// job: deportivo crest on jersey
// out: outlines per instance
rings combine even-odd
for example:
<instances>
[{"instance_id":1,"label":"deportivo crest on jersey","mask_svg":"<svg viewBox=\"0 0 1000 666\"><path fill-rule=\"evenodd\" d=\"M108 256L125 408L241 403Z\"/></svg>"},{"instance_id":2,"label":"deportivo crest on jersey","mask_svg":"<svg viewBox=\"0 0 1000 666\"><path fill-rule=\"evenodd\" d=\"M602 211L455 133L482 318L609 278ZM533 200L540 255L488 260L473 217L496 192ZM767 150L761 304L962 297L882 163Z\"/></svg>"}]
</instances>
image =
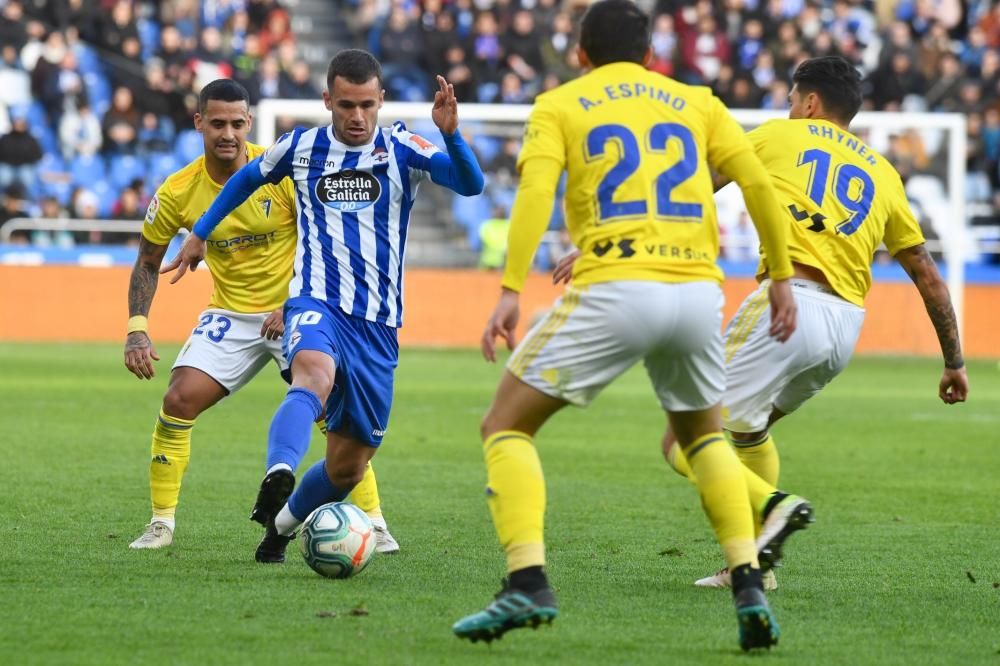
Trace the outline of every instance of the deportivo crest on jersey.
<instances>
[{"instance_id":1,"label":"deportivo crest on jersey","mask_svg":"<svg viewBox=\"0 0 1000 666\"><path fill-rule=\"evenodd\" d=\"M376 146L372 152L372 157L373 161L377 164L381 164L386 162L389 160L389 156L388 152L385 147L380 146Z\"/></svg>"},{"instance_id":2,"label":"deportivo crest on jersey","mask_svg":"<svg viewBox=\"0 0 1000 666\"><path fill-rule=\"evenodd\" d=\"M356 211L372 205L381 196L381 187L379 181L370 173L348 169L317 179L315 187L317 198L327 206L342 211Z\"/></svg>"}]
</instances>

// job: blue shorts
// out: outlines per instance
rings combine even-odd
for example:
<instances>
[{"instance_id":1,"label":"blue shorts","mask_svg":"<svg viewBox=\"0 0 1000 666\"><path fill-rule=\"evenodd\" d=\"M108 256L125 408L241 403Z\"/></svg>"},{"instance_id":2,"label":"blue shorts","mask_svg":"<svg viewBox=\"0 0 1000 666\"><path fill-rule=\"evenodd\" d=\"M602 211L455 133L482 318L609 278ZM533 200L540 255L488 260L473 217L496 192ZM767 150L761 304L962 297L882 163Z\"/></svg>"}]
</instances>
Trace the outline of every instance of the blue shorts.
<instances>
[{"instance_id":1,"label":"blue shorts","mask_svg":"<svg viewBox=\"0 0 1000 666\"><path fill-rule=\"evenodd\" d=\"M326 404L326 421L329 431L336 432L346 429L352 437L374 447L379 446L387 429L392 400L394 375L398 359L397 332L395 328L347 314L334 305L309 297L297 297L288 300L284 307L285 330L283 340L283 349L290 368L295 354L303 350L320 351L332 357L337 365L334 386Z\"/></svg>"}]
</instances>

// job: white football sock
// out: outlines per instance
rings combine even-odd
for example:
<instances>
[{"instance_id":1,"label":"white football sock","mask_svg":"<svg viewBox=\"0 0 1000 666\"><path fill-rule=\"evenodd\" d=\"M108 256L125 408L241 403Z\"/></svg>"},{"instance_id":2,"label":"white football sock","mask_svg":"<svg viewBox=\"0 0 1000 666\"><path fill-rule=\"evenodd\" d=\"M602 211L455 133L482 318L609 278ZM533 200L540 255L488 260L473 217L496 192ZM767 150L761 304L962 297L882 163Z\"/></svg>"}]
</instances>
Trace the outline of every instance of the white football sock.
<instances>
[{"instance_id":1,"label":"white football sock","mask_svg":"<svg viewBox=\"0 0 1000 666\"><path fill-rule=\"evenodd\" d=\"M291 512L287 503L286 503L279 512L275 518L275 527L278 534L285 536L289 536L302 524Z\"/></svg>"},{"instance_id":2,"label":"white football sock","mask_svg":"<svg viewBox=\"0 0 1000 666\"><path fill-rule=\"evenodd\" d=\"M163 524L168 527L171 532L175 532L175 519L157 516L154 515L151 519L149 523L159 523Z\"/></svg>"},{"instance_id":3,"label":"white football sock","mask_svg":"<svg viewBox=\"0 0 1000 666\"><path fill-rule=\"evenodd\" d=\"M277 463L272 466L266 470L265 476L277 470L283 469L290 472L294 472L291 468L287 463Z\"/></svg>"}]
</instances>

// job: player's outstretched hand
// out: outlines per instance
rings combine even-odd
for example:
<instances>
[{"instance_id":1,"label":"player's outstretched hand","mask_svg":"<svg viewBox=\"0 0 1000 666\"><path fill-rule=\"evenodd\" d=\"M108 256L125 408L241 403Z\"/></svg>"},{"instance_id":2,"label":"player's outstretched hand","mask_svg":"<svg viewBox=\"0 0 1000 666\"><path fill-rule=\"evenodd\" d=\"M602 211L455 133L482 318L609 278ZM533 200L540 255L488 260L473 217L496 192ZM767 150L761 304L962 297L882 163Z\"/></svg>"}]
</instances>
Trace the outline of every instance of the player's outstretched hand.
<instances>
[{"instance_id":1,"label":"player's outstretched hand","mask_svg":"<svg viewBox=\"0 0 1000 666\"><path fill-rule=\"evenodd\" d=\"M432 111L432 118L436 126L446 135L453 135L458 127L457 99L454 92L454 88L442 75L437 75L436 79L440 88L435 93Z\"/></svg>"},{"instance_id":2,"label":"player's outstretched hand","mask_svg":"<svg viewBox=\"0 0 1000 666\"><path fill-rule=\"evenodd\" d=\"M969 387L967 375L965 367L957 369L945 368L939 383L939 396L944 403L949 404L954 404L966 401L969 391Z\"/></svg>"},{"instance_id":3,"label":"player's outstretched hand","mask_svg":"<svg viewBox=\"0 0 1000 666\"><path fill-rule=\"evenodd\" d=\"M516 345L515 332L519 317L519 293L504 288L500 298L483 334L481 342L481 349L484 359L490 362L496 362L496 337L502 337L505 341L508 349L513 350Z\"/></svg>"},{"instance_id":4,"label":"player's outstretched hand","mask_svg":"<svg viewBox=\"0 0 1000 666\"><path fill-rule=\"evenodd\" d=\"M783 343L787 341L795 331L797 322L797 308L789 280L772 280L769 289L769 298L771 306L771 324L769 332L770 336Z\"/></svg>"},{"instance_id":5,"label":"player's outstretched hand","mask_svg":"<svg viewBox=\"0 0 1000 666\"><path fill-rule=\"evenodd\" d=\"M140 379L152 379L155 375L153 362L160 359L152 342L145 331L136 331L127 335L124 352L124 363L128 370Z\"/></svg>"},{"instance_id":6,"label":"player's outstretched hand","mask_svg":"<svg viewBox=\"0 0 1000 666\"><path fill-rule=\"evenodd\" d=\"M268 315L263 324L261 330L261 336L269 340L273 340L280 339L284 332L283 312L283 308L279 308Z\"/></svg>"},{"instance_id":7,"label":"player's outstretched hand","mask_svg":"<svg viewBox=\"0 0 1000 666\"><path fill-rule=\"evenodd\" d=\"M177 270L177 274L170 279L172 285L182 278L189 268L193 272L206 255L206 242L193 233L189 233L178 254L171 262L160 269L160 275Z\"/></svg>"},{"instance_id":8,"label":"player's outstretched hand","mask_svg":"<svg viewBox=\"0 0 1000 666\"><path fill-rule=\"evenodd\" d=\"M581 256L580 250L573 250L559 260L553 272L552 280L554 285L561 283L568 284L572 275L572 270L576 260Z\"/></svg>"}]
</instances>

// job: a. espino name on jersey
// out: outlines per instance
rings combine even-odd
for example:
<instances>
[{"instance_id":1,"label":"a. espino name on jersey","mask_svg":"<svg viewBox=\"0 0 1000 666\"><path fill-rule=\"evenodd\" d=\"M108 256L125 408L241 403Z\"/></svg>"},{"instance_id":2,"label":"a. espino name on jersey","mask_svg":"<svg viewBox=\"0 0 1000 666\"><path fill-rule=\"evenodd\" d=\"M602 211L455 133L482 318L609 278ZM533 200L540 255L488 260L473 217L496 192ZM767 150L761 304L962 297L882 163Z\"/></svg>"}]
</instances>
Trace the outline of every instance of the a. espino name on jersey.
<instances>
[{"instance_id":1,"label":"a. espino name on jersey","mask_svg":"<svg viewBox=\"0 0 1000 666\"><path fill-rule=\"evenodd\" d=\"M354 211L366 208L378 200L381 194L381 186L379 180L370 173L347 169L337 173L323 176L317 179L315 186L315 193L318 199L326 206L342 211Z\"/></svg>"}]
</instances>

